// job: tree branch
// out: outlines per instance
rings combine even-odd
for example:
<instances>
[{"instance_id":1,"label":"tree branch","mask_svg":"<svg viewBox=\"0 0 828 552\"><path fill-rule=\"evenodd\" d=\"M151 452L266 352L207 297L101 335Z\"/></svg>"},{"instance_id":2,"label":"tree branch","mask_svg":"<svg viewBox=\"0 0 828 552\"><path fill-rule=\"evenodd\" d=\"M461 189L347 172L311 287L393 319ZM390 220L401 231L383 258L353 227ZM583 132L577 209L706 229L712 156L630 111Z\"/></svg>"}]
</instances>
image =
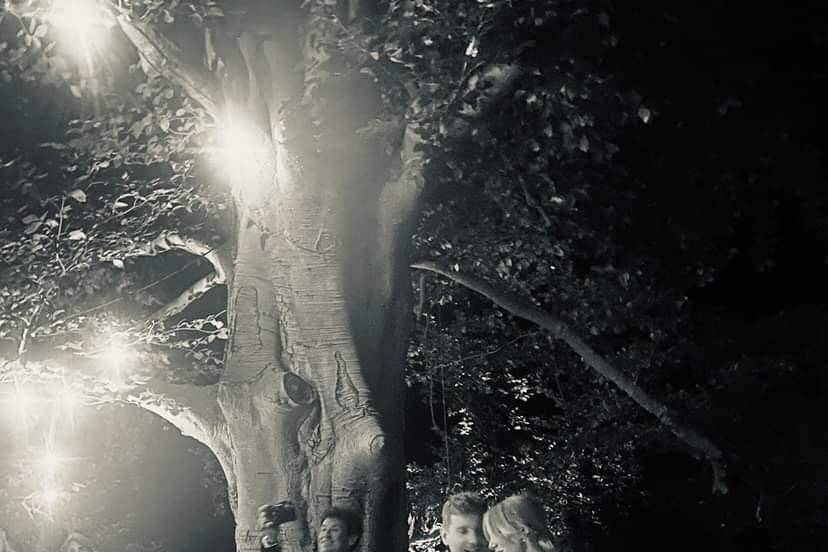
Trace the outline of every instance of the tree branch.
<instances>
[{"instance_id":1,"label":"tree branch","mask_svg":"<svg viewBox=\"0 0 828 552\"><path fill-rule=\"evenodd\" d=\"M129 390L117 399L140 407L154 413L180 430L183 435L193 437L211 448L219 432L223 419L218 408L217 397L217 384L205 386L197 386L189 384L176 384L156 378L137 388Z\"/></svg>"},{"instance_id":2,"label":"tree branch","mask_svg":"<svg viewBox=\"0 0 828 552\"><path fill-rule=\"evenodd\" d=\"M101 364L88 357L55 351L56 355L68 356L66 364L53 361L31 361L9 360L0 366L0 394L7 396L14 395L22 388L37 395L36 400L56 400L60 394L68 390L80 396L82 404L95 405L119 402L134 404L158 415L178 428L183 434L191 436L210 446L221 432L223 417L218 409L217 396L217 385L200 386L171 383L153 375L142 379L140 374L133 376L134 380L114 385L101 377ZM62 366L71 364L72 368L67 370ZM148 370L152 375L159 370Z\"/></svg>"},{"instance_id":3,"label":"tree branch","mask_svg":"<svg viewBox=\"0 0 828 552\"><path fill-rule=\"evenodd\" d=\"M162 232L157 238L141 246L127 256L155 256L165 252L176 250L188 252L195 256L203 257L212 264L214 271L198 280L169 303L151 315L149 319L162 321L181 312L216 286L223 285L227 282L227 274L226 263L223 259L219 249L215 247L191 238L185 238L176 233Z\"/></svg>"},{"instance_id":4,"label":"tree branch","mask_svg":"<svg viewBox=\"0 0 828 552\"><path fill-rule=\"evenodd\" d=\"M574 351L579 354L587 365L614 384L641 407L654 416L677 437L711 464L714 473L713 492L719 494L725 494L727 490L725 479L724 455L720 448L710 440L696 431L677 422L668 407L649 395L610 364L570 329L566 323L554 316L536 307L525 300L501 290L476 277L448 270L433 262L425 261L413 264L412 268L430 271L446 277L486 297L514 315L532 322L552 332L555 337L562 340Z\"/></svg>"},{"instance_id":5,"label":"tree branch","mask_svg":"<svg viewBox=\"0 0 828 552\"><path fill-rule=\"evenodd\" d=\"M387 183L381 192L379 210L379 221L380 243L390 246L394 242L400 226L411 221L412 216L418 209L419 201L423 194L425 187L423 172L425 162L423 152L416 147L423 143L423 139L410 127L406 127L400 153L398 176Z\"/></svg>"},{"instance_id":6,"label":"tree branch","mask_svg":"<svg viewBox=\"0 0 828 552\"><path fill-rule=\"evenodd\" d=\"M210 73L204 68L188 63L181 49L174 43L149 25L123 14L116 18L120 27L147 63L167 79L183 88L192 99L201 105L216 119L219 115L219 103L220 95L218 85Z\"/></svg>"},{"instance_id":7,"label":"tree branch","mask_svg":"<svg viewBox=\"0 0 828 552\"><path fill-rule=\"evenodd\" d=\"M182 236L173 232L162 232L157 238L137 248L134 252L127 255L128 257L143 256L156 256L162 253L174 250L184 251L196 256L203 257L211 263L215 272L213 285L221 285L226 282L227 274L227 264L219 248L191 238Z\"/></svg>"},{"instance_id":8,"label":"tree branch","mask_svg":"<svg viewBox=\"0 0 828 552\"><path fill-rule=\"evenodd\" d=\"M174 299L159 309L150 316L149 320L163 321L182 312L190 305L202 297L209 291L219 285L224 283L223 278L220 282L218 277L214 272L201 278L180 294Z\"/></svg>"}]
</instances>

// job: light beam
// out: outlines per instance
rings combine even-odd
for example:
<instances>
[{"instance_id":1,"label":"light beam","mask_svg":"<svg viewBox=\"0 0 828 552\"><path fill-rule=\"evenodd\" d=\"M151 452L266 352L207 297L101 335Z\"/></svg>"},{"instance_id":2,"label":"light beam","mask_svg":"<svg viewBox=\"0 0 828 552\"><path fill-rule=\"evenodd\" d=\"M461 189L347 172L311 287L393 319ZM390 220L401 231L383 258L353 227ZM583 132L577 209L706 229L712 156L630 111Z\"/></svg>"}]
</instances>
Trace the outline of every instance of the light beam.
<instances>
[{"instance_id":1,"label":"light beam","mask_svg":"<svg viewBox=\"0 0 828 552\"><path fill-rule=\"evenodd\" d=\"M54 0L46 19L56 30L59 35L59 39L89 74L93 73L92 51L94 46L102 47L100 41L106 34L104 30L112 26L114 22L107 12L103 11L95 0Z\"/></svg>"}]
</instances>

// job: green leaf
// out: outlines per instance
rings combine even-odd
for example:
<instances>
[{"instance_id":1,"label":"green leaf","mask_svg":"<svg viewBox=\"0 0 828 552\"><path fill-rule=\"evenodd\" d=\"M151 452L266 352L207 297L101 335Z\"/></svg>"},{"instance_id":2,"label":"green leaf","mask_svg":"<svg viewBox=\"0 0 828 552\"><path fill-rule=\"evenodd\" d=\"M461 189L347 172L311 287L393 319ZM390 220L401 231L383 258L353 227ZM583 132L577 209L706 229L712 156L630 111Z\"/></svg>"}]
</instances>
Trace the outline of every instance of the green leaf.
<instances>
[{"instance_id":1,"label":"green leaf","mask_svg":"<svg viewBox=\"0 0 828 552\"><path fill-rule=\"evenodd\" d=\"M84 232L80 230L73 230L68 234L67 238L74 241L85 240L86 236Z\"/></svg>"}]
</instances>

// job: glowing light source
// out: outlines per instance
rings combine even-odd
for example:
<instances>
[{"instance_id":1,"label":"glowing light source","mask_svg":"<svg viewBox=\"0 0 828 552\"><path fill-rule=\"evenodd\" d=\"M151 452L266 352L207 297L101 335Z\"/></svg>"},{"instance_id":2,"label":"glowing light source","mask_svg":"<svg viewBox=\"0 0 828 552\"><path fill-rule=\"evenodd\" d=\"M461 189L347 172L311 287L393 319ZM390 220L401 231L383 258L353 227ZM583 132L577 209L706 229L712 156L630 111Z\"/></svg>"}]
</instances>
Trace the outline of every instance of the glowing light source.
<instances>
[{"instance_id":1,"label":"glowing light source","mask_svg":"<svg viewBox=\"0 0 828 552\"><path fill-rule=\"evenodd\" d=\"M62 497L63 493L59 490L50 486L46 486L41 493L41 497L46 506L50 508Z\"/></svg>"},{"instance_id":2,"label":"glowing light source","mask_svg":"<svg viewBox=\"0 0 828 552\"><path fill-rule=\"evenodd\" d=\"M103 370L108 373L109 385L110 389L117 391L122 390L127 387L124 372L132 353L121 337L117 335L113 335L110 340L110 344L98 357L101 362Z\"/></svg>"},{"instance_id":3,"label":"glowing light source","mask_svg":"<svg viewBox=\"0 0 828 552\"><path fill-rule=\"evenodd\" d=\"M100 11L92 0L55 0L48 18L51 23L56 27L63 29L70 30L78 35L83 35L94 31L95 27L103 25L106 23L102 12Z\"/></svg>"},{"instance_id":4,"label":"glowing light source","mask_svg":"<svg viewBox=\"0 0 828 552\"><path fill-rule=\"evenodd\" d=\"M113 336L109 346L100 356L100 358L107 368L111 369L123 367L128 358L130 353L128 348L119 337Z\"/></svg>"},{"instance_id":5,"label":"glowing light source","mask_svg":"<svg viewBox=\"0 0 828 552\"><path fill-rule=\"evenodd\" d=\"M252 180L265 163L269 154L267 140L264 134L253 125L247 122L243 116L228 113L223 119L217 130L215 137L215 146L207 150L217 153L216 161L228 174L233 179L238 179L239 182Z\"/></svg>"},{"instance_id":6,"label":"glowing light source","mask_svg":"<svg viewBox=\"0 0 828 552\"><path fill-rule=\"evenodd\" d=\"M100 41L105 35L101 30L113 26L114 20L106 12L102 10L95 0L54 0L50 11L47 16L47 20L60 34L60 42L64 44L69 52L80 61L88 72L92 73L92 53L93 39L100 47Z\"/></svg>"},{"instance_id":7,"label":"glowing light source","mask_svg":"<svg viewBox=\"0 0 828 552\"><path fill-rule=\"evenodd\" d=\"M60 454L52 450L48 450L41 459L40 463L44 470L45 474L49 477L54 477L61 465L66 460Z\"/></svg>"}]
</instances>

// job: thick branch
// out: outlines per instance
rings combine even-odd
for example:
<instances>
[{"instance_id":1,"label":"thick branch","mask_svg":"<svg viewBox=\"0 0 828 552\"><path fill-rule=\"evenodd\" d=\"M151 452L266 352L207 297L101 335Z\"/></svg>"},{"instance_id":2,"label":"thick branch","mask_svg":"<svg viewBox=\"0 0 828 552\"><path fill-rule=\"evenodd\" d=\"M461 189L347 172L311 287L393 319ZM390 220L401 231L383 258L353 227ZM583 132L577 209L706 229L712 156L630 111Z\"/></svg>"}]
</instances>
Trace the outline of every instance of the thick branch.
<instances>
[{"instance_id":1,"label":"thick branch","mask_svg":"<svg viewBox=\"0 0 828 552\"><path fill-rule=\"evenodd\" d=\"M65 357L63 362L52 360L28 361L10 360L0 365L0 395L10 396L22 389L34 394L37 400L54 400L65 390L70 390L79 395L84 404L97 405L116 402L125 402L139 406L160 416L181 430L183 434L192 436L210 446L215 440L215 436L221 432L223 420L217 406L216 385L209 386L177 385L154 376L141 379L141 374L134 375L131 381L114 384L102 378L102 367L96 359L78 355L69 355L60 351L54 351L56 358ZM154 374L161 371L143 366L144 373Z\"/></svg>"},{"instance_id":2,"label":"thick branch","mask_svg":"<svg viewBox=\"0 0 828 552\"><path fill-rule=\"evenodd\" d=\"M217 84L210 73L204 68L188 63L181 49L174 43L149 25L125 15L121 15L116 18L119 25L127 37L133 44L146 62L168 80L182 87L192 99L201 105L215 118L219 117L218 100L220 96Z\"/></svg>"},{"instance_id":3,"label":"thick branch","mask_svg":"<svg viewBox=\"0 0 828 552\"><path fill-rule=\"evenodd\" d=\"M127 256L155 256L165 252L175 250L184 251L204 258L212 264L216 275L216 285L225 283L227 272L227 263L222 257L220 249L195 239L182 236L173 232L162 232L158 237L139 247Z\"/></svg>"},{"instance_id":4,"label":"thick branch","mask_svg":"<svg viewBox=\"0 0 828 552\"><path fill-rule=\"evenodd\" d=\"M533 322L553 333L555 337L562 340L573 350L580 355L587 365L614 384L645 410L653 415L677 437L712 464L714 472L713 493L727 493L727 488L725 482L724 455L720 448L710 440L696 431L677 422L668 407L649 395L610 364L583 340L573 332L565 322L518 297L503 291L473 276L451 271L432 262L426 261L413 264L411 267L430 271L444 276L486 297L514 315Z\"/></svg>"},{"instance_id":5,"label":"thick branch","mask_svg":"<svg viewBox=\"0 0 828 552\"><path fill-rule=\"evenodd\" d=\"M402 227L411 221L413 215L417 212L425 187L423 172L424 164L424 153L416 147L424 141L411 127L406 127L403 142L400 152L400 164L398 176L387 183L381 192L379 210L380 244L384 249L393 247L397 238L407 239L407 237L398 235ZM383 257L390 258L391 250L382 252Z\"/></svg>"},{"instance_id":6,"label":"thick branch","mask_svg":"<svg viewBox=\"0 0 828 552\"><path fill-rule=\"evenodd\" d=\"M177 384L155 379L138 388L127 391L121 399L156 414L179 429L183 435L189 436L211 447L215 441L223 422L217 403L217 385L201 386L186 384Z\"/></svg>"},{"instance_id":7,"label":"thick branch","mask_svg":"<svg viewBox=\"0 0 828 552\"><path fill-rule=\"evenodd\" d=\"M150 320L154 320L163 321L182 312L190 305L202 297L209 291L219 285L225 283L214 272L201 278L180 294L174 299L165 305L150 316Z\"/></svg>"},{"instance_id":8,"label":"thick branch","mask_svg":"<svg viewBox=\"0 0 828 552\"><path fill-rule=\"evenodd\" d=\"M186 251L195 256L203 257L212 264L214 272L205 276L193 284L172 301L154 313L150 318L154 320L164 320L181 312L188 306L200 298L214 287L225 284L227 279L227 268L219 249L194 239L183 237L175 233L162 232L157 238L135 250L130 256L154 256L172 250Z\"/></svg>"}]
</instances>

